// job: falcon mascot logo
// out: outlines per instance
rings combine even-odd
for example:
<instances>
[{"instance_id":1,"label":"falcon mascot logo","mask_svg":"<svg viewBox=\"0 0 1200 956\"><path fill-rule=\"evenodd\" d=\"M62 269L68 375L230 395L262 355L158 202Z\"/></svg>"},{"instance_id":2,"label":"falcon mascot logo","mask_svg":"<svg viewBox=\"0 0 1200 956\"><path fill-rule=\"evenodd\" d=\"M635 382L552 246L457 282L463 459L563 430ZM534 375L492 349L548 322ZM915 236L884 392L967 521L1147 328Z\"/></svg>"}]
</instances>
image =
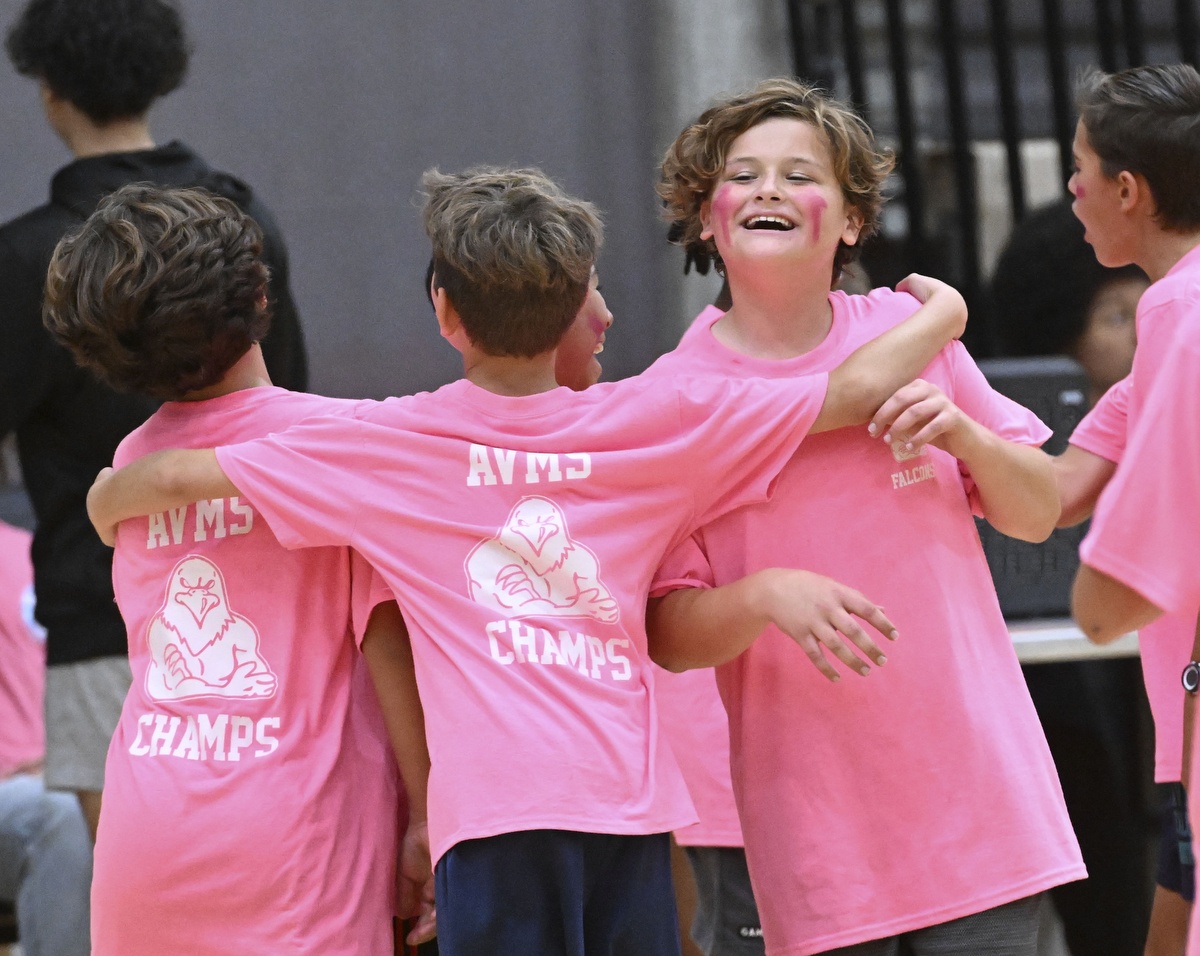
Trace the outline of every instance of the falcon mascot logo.
<instances>
[{"instance_id":1,"label":"falcon mascot logo","mask_svg":"<svg viewBox=\"0 0 1200 956\"><path fill-rule=\"evenodd\" d=\"M180 560L171 574L164 603L149 625L148 638L151 659L146 678L147 693L154 699L182 699L202 697L263 698L274 696L278 680L260 653L258 631L249 620L231 611L221 570L209 560L195 555Z\"/></svg>"},{"instance_id":2,"label":"falcon mascot logo","mask_svg":"<svg viewBox=\"0 0 1200 956\"><path fill-rule=\"evenodd\" d=\"M483 540L468 555L465 566L470 596L476 602L496 608L509 617L588 617L607 624L617 623L620 615L617 603L601 581L598 557L589 549L570 537L565 516L553 501L537 495L520 499L495 537Z\"/></svg>"}]
</instances>

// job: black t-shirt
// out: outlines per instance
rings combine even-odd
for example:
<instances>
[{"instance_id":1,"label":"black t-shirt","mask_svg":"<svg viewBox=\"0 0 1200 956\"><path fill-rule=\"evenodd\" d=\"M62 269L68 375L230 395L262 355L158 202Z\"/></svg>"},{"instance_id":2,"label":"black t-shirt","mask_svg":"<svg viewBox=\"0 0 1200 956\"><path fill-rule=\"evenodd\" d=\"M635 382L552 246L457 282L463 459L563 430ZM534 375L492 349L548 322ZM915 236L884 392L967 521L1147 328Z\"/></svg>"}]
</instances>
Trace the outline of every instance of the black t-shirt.
<instances>
[{"instance_id":1,"label":"black t-shirt","mask_svg":"<svg viewBox=\"0 0 1200 956\"><path fill-rule=\"evenodd\" d=\"M103 196L132 181L168 186L201 186L232 200L257 221L264 233L264 260L271 272L272 325L261 347L274 384L300 391L307 387L307 363L302 332L288 284L287 252L277 224L249 187L235 177L213 170L184 144L174 142L156 149L83 158L61 169L51 181L51 201L0 227L0 435L15 431L26 488L37 518L33 552L38 619L47 629L47 662L53 665L127 653L125 628L114 601L111 580L112 552L98 538L86 516L86 493L100 468L109 466L119 442L153 413L158 403L142 396L118 394L75 365L68 351L56 342L42 324L42 297L49 260L60 238L87 218Z\"/></svg>"}]
</instances>

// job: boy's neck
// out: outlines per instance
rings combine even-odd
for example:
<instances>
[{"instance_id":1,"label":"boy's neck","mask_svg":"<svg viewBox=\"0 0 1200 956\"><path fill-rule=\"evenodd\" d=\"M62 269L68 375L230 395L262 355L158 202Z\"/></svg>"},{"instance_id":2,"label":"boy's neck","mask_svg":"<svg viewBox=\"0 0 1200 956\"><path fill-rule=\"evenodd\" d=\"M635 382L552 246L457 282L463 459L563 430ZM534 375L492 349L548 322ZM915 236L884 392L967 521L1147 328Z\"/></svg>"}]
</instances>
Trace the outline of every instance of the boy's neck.
<instances>
[{"instance_id":1,"label":"boy's neck","mask_svg":"<svg viewBox=\"0 0 1200 956\"><path fill-rule=\"evenodd\" d=\"M221 380L212 386L187 393L182 400L187 402L207 400L246 389L267 386L272 384L262 356L261 348L256 342L226 373Z\"/></svg>"},{"instance_id":2,"label":"boy's neck","mask_svg":"<svg viewBox=\"0 0 1200 956\"><path fill-rule=\"evenodd\" d=\"M464 356L464 377L474 385L498 395L516 397L543 393L558 387L555 375L556 349L531 357L499 356L489 355L471 348Z\"/></svg>"},{"instance_id":3,"label":"boy's neck","mask_svg":"<svg viewBox=\"0 0 1200 956\"><path fill-rule=\"evenodd\" d=\"M748 356L771 359L789 359L808 353L824 342L832 326L832 309L828 300L832 266L815 268L806 264L783 268L777 265L757 270L729 270L728 277L733 306L713 327L714 336L725 346Z\"/></svg>"},{"instance_id":4,"label":"boy's neck","mask_svg":"<svg viewBox=\"0 0 1200 956\"><path fill-rule=\"evenodd\" d=\"M1144 270L1152 283L1160 280L1186 255L1200 244L1200 232L1186 233L1170 232L1155 226L1150 226L1148 234L1142 243L1142 247L1135 263Z\"/></svg>"}]
</instances>

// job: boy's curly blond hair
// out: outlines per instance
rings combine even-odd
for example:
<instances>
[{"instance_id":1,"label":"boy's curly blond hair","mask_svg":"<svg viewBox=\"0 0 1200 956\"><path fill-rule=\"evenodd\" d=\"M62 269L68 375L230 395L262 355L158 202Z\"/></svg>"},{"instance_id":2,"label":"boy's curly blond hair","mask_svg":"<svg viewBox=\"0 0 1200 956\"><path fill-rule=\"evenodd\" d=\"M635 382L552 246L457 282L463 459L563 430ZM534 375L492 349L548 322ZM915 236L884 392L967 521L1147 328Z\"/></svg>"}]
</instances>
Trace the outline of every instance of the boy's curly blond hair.
<instances>
[{"instance_id":1,"label":"boy's curly blond hair","mask_svg":"<svg viewBox=\"0 0 1200 956\"><path fill-rule=\"evenodd\" d=\"M700 206L709 199L725 166L728 148L741 134L769 119L780 117L807 121L823 134L846 204L861 216L862 224L857 245L840 244L834 259L833 281L837 280L844 266L855 260L862 242L877 231L883 202L882 187L895 163L892 151L877 149L871 129L853 110L819 90L782 77L764 81L750 91L717 103L681 132L664 157L657 192L664 201L664 216L676 225L671 239L695 254L710 256L724 272L714 241L701 239Z\"/></svg>"}]
</instances>

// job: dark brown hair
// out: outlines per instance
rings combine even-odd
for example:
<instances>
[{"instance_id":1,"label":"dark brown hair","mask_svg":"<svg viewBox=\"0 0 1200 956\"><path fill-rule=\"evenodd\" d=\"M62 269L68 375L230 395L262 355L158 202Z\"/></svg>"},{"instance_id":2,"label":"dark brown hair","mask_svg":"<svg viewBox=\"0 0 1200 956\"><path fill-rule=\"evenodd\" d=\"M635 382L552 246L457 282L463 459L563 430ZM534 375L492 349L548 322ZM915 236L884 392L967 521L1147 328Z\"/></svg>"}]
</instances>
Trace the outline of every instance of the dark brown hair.
<instances>
[{"instance_id":1,"label":"dark brown hair","mask_svg":"<svg viewBox=\"0 0 1200 956\"><path fill-rule=\"evenodd\" d=\"M1158 222L1164 229L1187 232L1200 229L1200 74L1186 63L1140 67L1113 74L1091 71L1080 81L1076 101L1088 143L1100 159L1104 175L1114 179L1123 169L1145 177L1157 209Z\"/></svg>"},{"instance_id":2,"label":"dark brown hair","mask_svg":"<svg viewBox=\"0 0 1200 956\"><path fill-rule=\"evenodd\" d=\"M132 183L106 197L78 231L61 239L52 257L46 284L44 321L50 332L72 352L78 363L95 371L100 378L119 391L134 391L164 399L180 399L188 393L215 384L267 332L270 317L265 305L269 272L261 260L262 234L257 224L230 201L198 188L165 188Z\"/></svg>"},{"instance_id":3,"label":"dark brown hair","mask_svg":"<svg viewBox=\"0 0 1200 956\"><path fill-rule=\"evenodd\" d=\"M602 243L603 231L598 211L589 203L571 197L539 170L480 167L456 174L444 174L432 169L423 175L424 225L433 248L434 284L444 290L454 306L472 343L487 354L529 357L554 349L567 331L586 298L591 272Z\"/></svg>"},{"instance_id":4,"label":"dark brown hair","mask_svg":"<svg viewBox=\"0 0 1200 956\"><path fill-rule=\"evenodd\" d=\"M771 118L782 117L808 122L825 136L833 168L847 204L863 218L858 243L852 247L841 241L834 259L833 281L837 280L843 267L857 258L861 243L877 231L883 202L882 187L895 162L891 151L877 149L871 129L854 111L818 89L784 78L763 81L752 90L715 104L681 132L663 158L658 194L664 201L664 216L673 222L673 240L688 249L693 258L700 258L704 250L721 267L720 257L712 240L701 240L700 208L710 197L724 169L728 149L740 135Z\"/></svg>"}]
</instances>

